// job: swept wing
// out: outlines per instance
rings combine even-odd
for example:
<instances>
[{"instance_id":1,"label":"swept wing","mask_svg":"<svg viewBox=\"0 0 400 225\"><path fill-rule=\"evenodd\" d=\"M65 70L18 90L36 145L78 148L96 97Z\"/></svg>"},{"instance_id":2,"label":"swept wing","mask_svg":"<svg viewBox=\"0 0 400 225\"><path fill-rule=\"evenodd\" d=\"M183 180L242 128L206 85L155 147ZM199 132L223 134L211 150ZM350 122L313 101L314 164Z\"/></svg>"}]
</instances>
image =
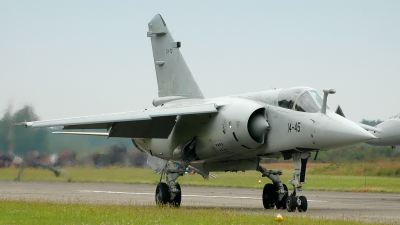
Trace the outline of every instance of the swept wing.
<instances>
[{"instance_id":1,"label":"swept wing","mask_svg":"<svg viewBox=\"0 0 400 225\"><path fill-rule=\"evenodd\" d=\"M139 138L168 138L169 135L176 122L176 116L192 115L210 113L218 113L217 105L212 103L206 104L198 104L183 106L181 105L177 106L163 107L163 106L145 110L107 114L88 116L49 120L28 122L24 122L16 124L28 127L54 127L63 126L63 130L80 129L105 129L110 131L107 136L112 137ZM90 135L99 136L106 136L107 133L103 133L67 132L60 132L66 134Z\"/></svg>"}]
</instances>

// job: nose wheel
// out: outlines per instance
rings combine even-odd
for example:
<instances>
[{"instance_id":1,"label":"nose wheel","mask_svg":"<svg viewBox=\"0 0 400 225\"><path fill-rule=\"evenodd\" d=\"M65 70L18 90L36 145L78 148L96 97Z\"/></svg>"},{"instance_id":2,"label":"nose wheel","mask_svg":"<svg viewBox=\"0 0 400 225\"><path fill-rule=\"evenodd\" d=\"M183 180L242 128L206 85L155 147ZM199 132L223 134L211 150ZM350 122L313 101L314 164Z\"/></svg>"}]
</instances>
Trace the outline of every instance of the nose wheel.
<instances>
[{"instance_id":1,"label":"nose wheel","mask_svg":"<svg viewBox=\"0 0 400 225\"><path fill-rule=\"evenodd\" d=\"M292 212L296 211L296 207L297 208L299 212L306 212L308 207L308 205L307 198L304 196L299 196L291 195L287 197L286 204L286 208L288 212Z\"/></svg>"},{"instance_id":2,"label":"nose wheel","mask_svg":"<svg viewBox=\"0 0 400 225\"><path fill-rule=\"evenodd\" d=\"M308 205L307 198L304 196L299 196L298 199L297 204L298 202L298 204L297 208L299 212L306 212L308 207Z\"/></svg>"}]
</instances>

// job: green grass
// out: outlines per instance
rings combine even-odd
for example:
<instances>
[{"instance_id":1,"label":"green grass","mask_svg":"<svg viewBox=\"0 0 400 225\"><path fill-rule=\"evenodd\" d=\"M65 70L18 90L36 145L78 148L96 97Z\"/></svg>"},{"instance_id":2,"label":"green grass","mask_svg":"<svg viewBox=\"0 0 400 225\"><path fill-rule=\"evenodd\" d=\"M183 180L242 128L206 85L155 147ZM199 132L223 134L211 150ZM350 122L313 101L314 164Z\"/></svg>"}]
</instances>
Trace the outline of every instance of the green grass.
<instances>
[{"instance_id":1,"label":"green grass","mask_svg":"<svg viewBox=\"0 0 400 225\"><path fill-rule=\"evenodd\" d=\"M325 166L316 167L310 170L311 175L312 174L346 175L363 176L365 175L370 176L383 176L400 178L400 161L397 159L379 159L381 160L367 161L360 161L340 163L324 165Z\"/></svg>"},{"instance_id":2,"label":"green grass","mask_svg":"<svg viewBox=\"0 0 400 225\"><path fill-rule=\"evenodd\" d=\"M283 215L283 221L279 223L274 220L278 211L270 210L248 210L234 209L212 208L188 207L175 208L151 206L125 205L92 205L65 203L29 202L19 201L0 200L0 224L103 224L189 224L193 225L197 224L294 224L298 225L319 224L339 224L343 225L364 224L364 223L345 220L347 218L334 219L316 219L303 216L305 215L294 214L290 216Z\"/></svg>"},{"instance_id":3,"label":"green grass","mask_svg":"<svg viewBox=\"0 0 400 225\"><path fill-rule=\"evenodd\" d=\"M98 169L94 168L66 168L65 171L69 174L63 174L58 178L50 170L36 169L25 169L21 181L51 181L74 182L104 182L127 183L157 184L161 176L150 169L132 168L123 168L115 167ZM312 174L308 173L306 177L307 183L304 187L305 190L343 191L400 193L400 178L396 177L370 176L345 176ZM227 187L263 188L264 184L271 181L267 178L262 178L260 172L252 171L234 173L230 172L226 173L223 172L213 173L219 176L219 179L211 179L205 180L199 175L186 175L177 179L181 185L202 186ZM5 169L0 169L0 180L14 180L18 174L18 169L10 168ZM284 183L291 179L292 169L283 169L284 174L281 178ZM261 180L261 185L257 182Z\"/></svg>"}]
</instances>

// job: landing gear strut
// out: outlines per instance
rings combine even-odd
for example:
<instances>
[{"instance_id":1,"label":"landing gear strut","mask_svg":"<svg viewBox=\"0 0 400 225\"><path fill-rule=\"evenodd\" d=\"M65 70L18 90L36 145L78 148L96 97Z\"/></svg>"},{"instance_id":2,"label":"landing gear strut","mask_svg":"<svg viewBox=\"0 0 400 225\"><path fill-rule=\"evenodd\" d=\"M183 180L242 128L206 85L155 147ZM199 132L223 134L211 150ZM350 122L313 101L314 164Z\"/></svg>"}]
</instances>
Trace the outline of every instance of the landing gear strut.
<instances>
[{"instance_id":1,"label":"landing gear strut","mask_svg":"<svg viewBox=\"0 0 400 225\"><path fill-rule=\"evenodd\" d=\"M289 184L293 185L294 190L292 194L288 197L286 201L286 205L287 211L292 212L294 212L297 208L299 212L306 212L308 207L307 197L303 196L298 196L296 195L302 191L302 185L306 183L305 179L306 167L307 162L309 157L310 157L310 153L295 153L291 156L293 156L293 160L295 164L295 171L293 174L293 180L289 180Z\"/></svg>"},{"instance_id":2,"label":"landing gear strut","mask_svg":"<svg viewBox=\"0 0 400 225\"><path fill-rule=\"evenodd\" d=\"M182 156L183 160L179 162L173 162L171 161L167 162L161 171L160 181L157 186L155 196L155 200L157 205L164 205L169 204L175 207L179 207L181 203L181 199L182 195L180 185L176 181L179 176L183 176L185 172L191 161L195 160L197 157L194 150L195 142L196 138L193 138L188 142L181 145L173 151L178 155L183 154Z\"/></svg>"},{"instance_id":3,"label":"landing gear strut","mask_svg":"<svg viewBox=\"0 0 400 225\"><path fill-rule=\"evenodd\" d=\"M188 160L183 162L184 163L179 163L169 162L164 169L161 174L160 181L157 186L155 196L155 200L157 205L164 205L169 204L172 206L179 207L181 203L181 198L182 196L180 184L175 181L178 177L184 175L185 169L189 164ZM167 183L161 181L166 179Z\"/></svg>"}]
</instances>

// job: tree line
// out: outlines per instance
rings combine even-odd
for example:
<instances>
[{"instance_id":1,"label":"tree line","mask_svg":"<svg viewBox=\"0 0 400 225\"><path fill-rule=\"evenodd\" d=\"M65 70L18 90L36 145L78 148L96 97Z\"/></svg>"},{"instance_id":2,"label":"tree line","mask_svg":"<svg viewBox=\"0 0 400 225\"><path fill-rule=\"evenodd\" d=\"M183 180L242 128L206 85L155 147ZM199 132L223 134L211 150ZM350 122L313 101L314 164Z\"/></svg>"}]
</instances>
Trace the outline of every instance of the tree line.
<instances>
[{"instance_id":1,"label":"tree line","mask_svg":"<svg viewBox=\"0 0 400 225\"><path fill-rule=\"evenodd\" d=\"M14 112L9 108L6 109L3 116L0 121L0 153L12 151L18 155L24 156L27 152L36 151L40 153L53 153L70 152L74 151L78 153L87 152L107 152L111 146L122 144L126 146L130 146L130 150L135 149L129 139L113 138L108 139L103 137L80 136L72 135L65 135L51 134L57 129L43 128L26 128L23 126L13 126L14 123L29 121L35 121L40 120L40 117L36 114L33 106L29 105L25 105L24 107Z\"/></svg>"},{"instance_id":2,"label":"tree line","mask_svg":"<svg viewBox=\"0 0 400 225\"><path fill-rule=\"evenodd\" d=\"M42 128L36 129L27 129L21 126L16 126L12 125L16 122L33 121L39 120L39 117L35 114L33 106L27 105L13 113L10 108L6 109L2 119L0 121L0 152L13 151L25 155L28 151L32 151L34 150L42 152L49 152L49 147L48 136L50 132L46 129Z\"/></svg>"}]
</instances>

